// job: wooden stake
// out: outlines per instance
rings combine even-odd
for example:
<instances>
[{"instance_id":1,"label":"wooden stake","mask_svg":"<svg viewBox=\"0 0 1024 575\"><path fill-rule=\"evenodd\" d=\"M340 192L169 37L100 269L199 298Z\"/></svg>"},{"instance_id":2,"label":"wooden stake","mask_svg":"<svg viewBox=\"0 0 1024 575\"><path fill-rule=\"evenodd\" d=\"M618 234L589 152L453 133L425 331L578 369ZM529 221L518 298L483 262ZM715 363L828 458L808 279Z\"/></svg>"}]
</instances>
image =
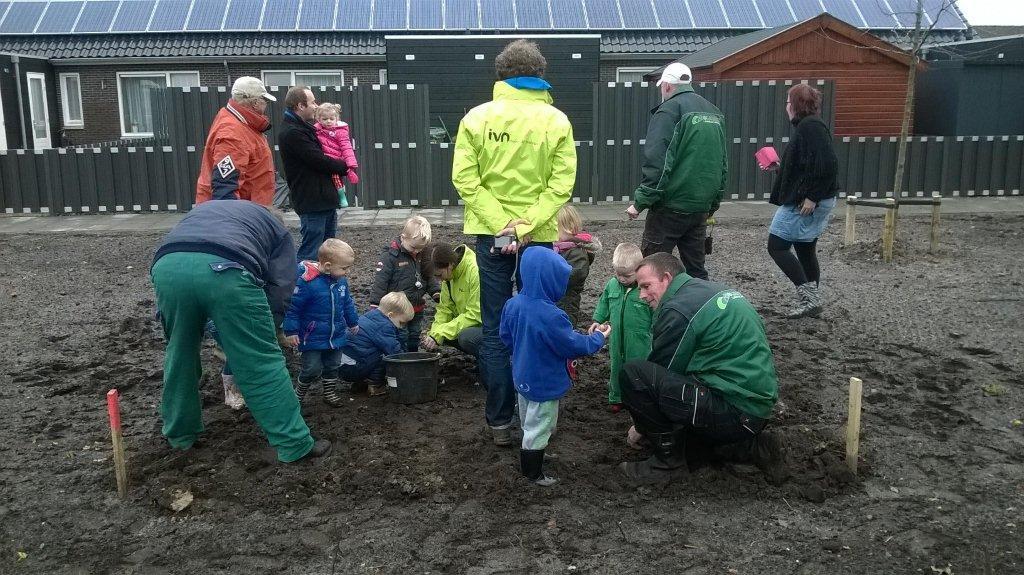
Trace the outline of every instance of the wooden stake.
<instances>
[{"instance_id":1,"label":"wooden stake","mask_svg":"<svg viewBox=\"0 0 1024 575\"><path fill-rule=\"evenodd\" d=\"M932 217L930 233L930 242L929 253L935 254L938 249L940 223L941 205L941 200L939 192L933 192L932 195L933 200L932 213Z\"/></svg>"},{"instance_id":2,"label":"wooden stake","mask_svg":"<svg viewBox=\"0 0 1024 575\"><path fill-rule=\"evenodd\" d=\"M851 246L855 241L855 228L856 206L855 202L856 198L848 196L846 199L846 214L845 227L844 246Z\"/></svg>"},{"instance_id":3,"label":"wooden stake","mask_svg":"<svg viewBox=\"0 0 1024 575\"><path fill-rule=\"evenodd\" d=\"M882 239L882 254L884 263L890 263L893 258L893 248L895 232L896 204L895 199L889 198L886 201L886 209Z\"/></svg>"},{"instance_id":4,"label":"wooden stake","mask_svg":"<svg viewBox=\"0 0 1024 575\"><path fill-rule=\"evenodd\" d=\"M859 450L860 422L862 397L862 380L851 376L850 381L848 413L846 435L846 458L847 464L853 474L857 473L858 454Z\"/></svg>"},{"instance_id":5,"label":"wooden stake","mask_svg":"<svg viewBox=\"0 0 1024 575\"><path fill-rule=\"evenodd\" d=\"M127 474L120 415L119 398L119 394L116 389L112 389L106 394L107 400L108 414L110 422L115 470L116 479L119 497L124 498L127 496Z\"/></svg>"}]
</instances>

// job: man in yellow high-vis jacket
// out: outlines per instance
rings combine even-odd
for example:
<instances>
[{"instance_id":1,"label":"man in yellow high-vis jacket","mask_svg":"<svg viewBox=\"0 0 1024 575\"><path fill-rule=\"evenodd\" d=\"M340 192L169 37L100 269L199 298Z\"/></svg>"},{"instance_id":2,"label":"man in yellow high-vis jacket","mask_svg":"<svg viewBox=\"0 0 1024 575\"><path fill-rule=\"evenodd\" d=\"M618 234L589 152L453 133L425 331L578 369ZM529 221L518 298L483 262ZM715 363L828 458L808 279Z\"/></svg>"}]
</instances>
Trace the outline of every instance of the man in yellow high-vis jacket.
<instances>
[{"instance_id":1,"label":"man in yellow high-vis jacket","mask_svg":"<svg viewBox=\"0 0 1024 575\"><path fill-rule=\"evenodd\" d=\"M510 427L515 407L515 392L512 381L510 355L498 335L502 307L513 294L512 280L518 280L517 257L527 246L546 245L557 239L556 213L570 199L576 176L576 155L571 124L565 114L552 106L551 87L543 78L546 61L535 43L519 39L509 44L495 60L497 79L493 92L493 100L470 110L461 122L456 142L452 181L465 204L464 233L477 236L476 257L480 272L480 298L483 334L479 355L482 383L487 387L486 420L492 431L495 444L505 446L513 445Z\"/></svg>"}]
</instances>

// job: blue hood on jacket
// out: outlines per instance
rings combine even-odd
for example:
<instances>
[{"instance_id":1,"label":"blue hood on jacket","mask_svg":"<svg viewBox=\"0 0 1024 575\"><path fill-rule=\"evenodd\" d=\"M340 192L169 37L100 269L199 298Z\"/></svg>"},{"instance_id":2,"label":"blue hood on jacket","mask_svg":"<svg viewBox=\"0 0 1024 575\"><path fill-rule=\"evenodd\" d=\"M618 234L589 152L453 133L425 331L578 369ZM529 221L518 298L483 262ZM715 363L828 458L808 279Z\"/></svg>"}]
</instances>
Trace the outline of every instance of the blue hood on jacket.
<instances>
[{"instance_id":1,"label":"blue hood on jacket","mask_svg":"<svg viewBox=\"0 0 1024 575\"><path fill-rule=\"evenodd\" d=\"M526 250L521 260L521 273L523 284L523 293L531 298L557 303L565 294L572 269L566 260L550 249L538 247Z\"/></svg>"}]
</instances>

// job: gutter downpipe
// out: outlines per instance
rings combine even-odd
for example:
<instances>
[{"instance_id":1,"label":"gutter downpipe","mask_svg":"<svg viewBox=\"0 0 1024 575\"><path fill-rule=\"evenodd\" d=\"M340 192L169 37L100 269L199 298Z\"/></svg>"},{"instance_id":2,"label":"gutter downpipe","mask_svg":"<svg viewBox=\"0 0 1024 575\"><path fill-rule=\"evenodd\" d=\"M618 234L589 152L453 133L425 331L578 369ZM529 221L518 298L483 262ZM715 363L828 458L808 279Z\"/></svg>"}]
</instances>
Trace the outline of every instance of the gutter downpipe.
<instances>
[{"instance_id":1,"label":"gutter downpipe","mask_svg":"<svg viewBox=\"0 0 1024 575\"><path fill-rule=\"evenodd\" d=\"M20 57L11 55L11 59L14 67L15 74L17 99L19 116L19 122L22 144L22 149L29 149L28 140L28 133L25 124L24 103L22 81L20 70ZM31 110L29 116L29 122L31 122Z\"/></svg>"}]
</instances>

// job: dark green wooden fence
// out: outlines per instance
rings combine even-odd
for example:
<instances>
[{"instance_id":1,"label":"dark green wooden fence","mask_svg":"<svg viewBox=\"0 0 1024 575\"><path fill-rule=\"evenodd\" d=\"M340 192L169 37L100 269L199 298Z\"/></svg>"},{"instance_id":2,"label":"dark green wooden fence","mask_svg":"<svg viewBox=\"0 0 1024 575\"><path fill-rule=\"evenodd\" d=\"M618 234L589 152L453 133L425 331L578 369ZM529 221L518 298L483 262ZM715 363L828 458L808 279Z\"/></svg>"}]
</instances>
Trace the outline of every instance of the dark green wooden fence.
<instances>
[{"instance_id":1,"label":"dark green wooden fence","mask_svg":"<svg viewBox=\"0 0 1024 575\"><path fill-rule=\"evenodd\" d=\"M207 127L228 97L225 89L171 89L158 93L156 137L131 145L102 145L62 149L0 151L0 212L9 214L36 213L51 214L190 210ZM361 170L361 184L355 188L364 207L456 206L460 199L449 181L454 145L430 143L428 136L429 92L422 86L389 86L317 89L319 100L342 103L344 120L352 124ZM914 138L910 139L903 197L930 196L933 191L946 196L1018 196L1024 188L1024 135ZM573 202L621 201L630 197L638 181L643 141L650 107L656 103L656 93L648 86L595 86L595 132L601 139L577 142L578 170ZM697 87L727 114L730 172L725 200L765 200L769 193L772 176L759 171L753 158L754 151L768 144L780 149L788 142L789 126L781 112L788 83L733 83ZM887 138L835 138L843 193L877 198L890 195L899 139ZM830 84L819 84L826 94L826 116L831 106ZM273 149L276 141L276 125L268 135ZM280 109L270 111L271 118L280 119ZM283 100L283 90L274 91Z\"/></svg>"}]
</instances>

